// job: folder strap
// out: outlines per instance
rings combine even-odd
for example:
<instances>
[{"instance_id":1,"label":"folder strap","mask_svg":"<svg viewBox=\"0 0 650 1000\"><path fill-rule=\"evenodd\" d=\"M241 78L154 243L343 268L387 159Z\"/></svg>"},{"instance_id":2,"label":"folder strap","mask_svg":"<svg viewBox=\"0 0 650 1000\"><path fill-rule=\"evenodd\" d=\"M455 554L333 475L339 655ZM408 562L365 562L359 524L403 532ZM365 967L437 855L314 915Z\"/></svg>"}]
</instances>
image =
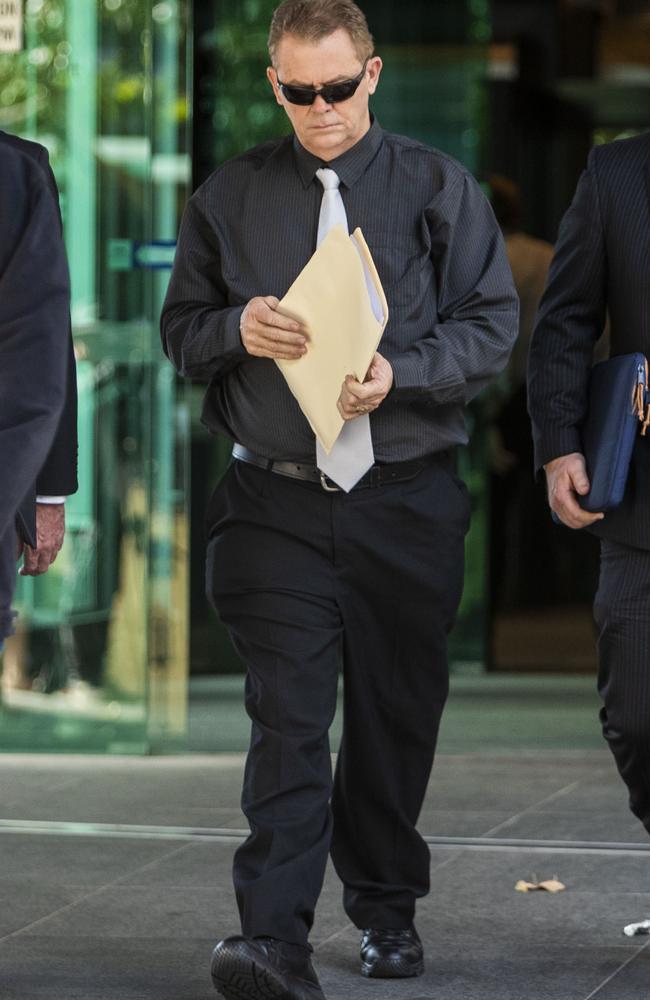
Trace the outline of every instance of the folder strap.
<instances>
[{"instance_id":1,"label":"folder strap","mask_svg":"<svg viewBox=\"0 0 650 1000\"><path fill-rule=\"evenodd\" d=\"M644 358L644 363L639 365L638 372L637 383L635 389L633 401L633 407L641 424L641 436L645 436L650 425L650 385L649 366L647 358Z\"/></svg>"},{"instance_id":2,"label":"folder strap","mask_svg":"<svg viewBox=\"0 0 650 1000\"><path fill-rule=\"evenodd\" d=\"M637 412L641 425L641 437L645 437L647 429L650 424L650 402L648 399L648 358L645 359L644 373L645 381L637 385ZM645 406L645 415L644 412L644 404Z\"/></svg>"},{"instance_id":3,"label":"folder strap","mask_svg":"<svg viewBox=\"0 0 650 1000\"><path fill-rule=\"evenodd\" d=\"M232 454L234 459L266 470L285 477L319 484L326 492L344 492L315 466L285 461L270 460L253 452L239 444L234 444ZM353 489L355 490L370 487L377 487L391 483L395 483L415 478L431 461L440 462L451 467L452 463L451 454L449 450L438 452L425 458L396 463L373 466L359 481Z\"/></svg>"}]
</instances>

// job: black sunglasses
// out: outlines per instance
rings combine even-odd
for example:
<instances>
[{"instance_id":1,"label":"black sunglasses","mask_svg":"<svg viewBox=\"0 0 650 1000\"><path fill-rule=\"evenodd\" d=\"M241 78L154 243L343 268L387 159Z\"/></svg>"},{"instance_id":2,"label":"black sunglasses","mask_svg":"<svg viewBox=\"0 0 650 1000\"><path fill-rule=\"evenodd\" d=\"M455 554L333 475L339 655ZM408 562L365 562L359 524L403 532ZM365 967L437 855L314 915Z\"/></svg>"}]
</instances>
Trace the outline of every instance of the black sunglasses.
<instances>
[{"instance_id":1,"label":"black sunglasses","mask_svg":"<svg viewBox=\"0 0 650 1000\"><path fill-rule=\"evenodd\" d=\"M326 104L334 104L344 102L352 97L363 80L368 60L367 58L359 75L351 79L323 86L320 90L284 84L278 78L277 82L278 86L286 100L294 105L308 106L314 103L317 96L322 97Z\"/></svg>"}]
</instances>

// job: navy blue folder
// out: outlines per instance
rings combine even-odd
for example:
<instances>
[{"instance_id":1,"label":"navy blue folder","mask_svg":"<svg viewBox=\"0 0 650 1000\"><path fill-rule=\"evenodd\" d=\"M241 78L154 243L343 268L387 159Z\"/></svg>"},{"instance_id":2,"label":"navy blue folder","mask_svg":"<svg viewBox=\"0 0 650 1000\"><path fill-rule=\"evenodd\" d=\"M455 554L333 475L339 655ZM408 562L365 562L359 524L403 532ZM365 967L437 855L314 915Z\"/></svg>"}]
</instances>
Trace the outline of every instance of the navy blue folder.
<instances>
[{"instance_id":1,"label":"navy blue folder","mask_svg":"<svg viewBox=\"0 0 650 1000\"><path fill-rule=\"evenodd\" d=\"M577 498L581 507L590 512L602 512L616 507L623 500L635 439L639 432L645 433L650 417L648 402L648 364L645 356L639 352L615 357L594 366L590 376L588 412L582 431L583 447L590 484L590 491L586 496Z\"/></svg>"}]
</instances>

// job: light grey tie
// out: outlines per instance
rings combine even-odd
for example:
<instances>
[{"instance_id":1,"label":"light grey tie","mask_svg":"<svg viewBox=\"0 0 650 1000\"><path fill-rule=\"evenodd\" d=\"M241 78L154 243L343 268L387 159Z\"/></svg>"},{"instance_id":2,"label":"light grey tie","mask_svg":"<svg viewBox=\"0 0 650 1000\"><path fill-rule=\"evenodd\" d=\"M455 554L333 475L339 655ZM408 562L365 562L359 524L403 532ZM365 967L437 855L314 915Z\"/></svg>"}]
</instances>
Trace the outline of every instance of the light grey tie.
<instances>
[{"instance_id":1,"label":"light grey tie","mask_svg":"<svg viewBox=\"0 0 650 1000\"><path fill-rule=\"evenodd\" d=\"M330 479L347 493L374 464L374 455L368 414L364 414L350 421L346 421L333 447L328 456L317 439L316 446L318 468ZM317 242L319 246L333 225L342 224L348 232L347 216L339 189L340 179L332 169L322 168L315 172L324 189L320 212Z\"/></svg>"}]
</instances>

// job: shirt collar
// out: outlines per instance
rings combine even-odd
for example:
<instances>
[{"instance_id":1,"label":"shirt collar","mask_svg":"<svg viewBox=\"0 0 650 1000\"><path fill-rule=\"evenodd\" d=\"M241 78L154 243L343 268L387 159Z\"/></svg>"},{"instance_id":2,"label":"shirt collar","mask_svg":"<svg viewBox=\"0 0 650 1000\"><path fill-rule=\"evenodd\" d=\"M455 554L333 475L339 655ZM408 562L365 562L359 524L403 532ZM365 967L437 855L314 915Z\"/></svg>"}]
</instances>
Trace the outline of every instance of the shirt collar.
<instances>
[{"instance_id":1,"label":"shirt collar","mask_svg":"<svg viewBox=\"0 0 650 1000\"><path fill-rule=\"evenodd\" d=\"M383 141L383 131L375 117L371 114L371 126L368 132L350 149L335 159L329 162L325 162L305 149L294 134L293 143L295 160L299 175L305 188L312 182L318 169L325 166L335 171L344 185L349 189L357 182L375 157Z\"/></svg>"}]
</instances>

